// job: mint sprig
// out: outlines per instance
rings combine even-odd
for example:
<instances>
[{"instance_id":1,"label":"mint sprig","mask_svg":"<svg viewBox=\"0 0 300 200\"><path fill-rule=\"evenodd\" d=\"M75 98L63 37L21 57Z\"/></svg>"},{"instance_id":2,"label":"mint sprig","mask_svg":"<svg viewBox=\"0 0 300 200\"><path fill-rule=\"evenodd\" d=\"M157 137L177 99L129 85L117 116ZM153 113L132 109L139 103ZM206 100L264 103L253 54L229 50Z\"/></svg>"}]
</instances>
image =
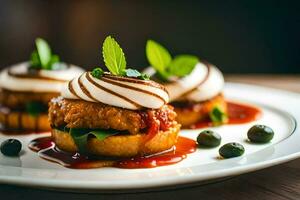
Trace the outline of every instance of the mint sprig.
<instances>
[{"instance_id":1,"label":"mint sprig","mask_svg":"<svg viewBox=\"0 0 300 200\"><path fill-rule=\"evenodd\" d=\"M102 54L103 54L104 62L106 66L113 75L122 75L122 74L126 67L126 61L125 56L122 49L119 45L115 40L115 39L110 36L108 36L104 41L102 49L103 49Z\"/></svg>"},{"instance_id":2,"label":"mint sprig","mask_svg":"<svg viewBox=\"0 0 300 200\"><path fill-rule=\"evenodd\" d=\"M162 77L167 78L168 76L168 75L166 71L167 65L168 67L171 62L172 58L168 50L158 43L152 40L148 40L147 42L146 49L146 54L149 62L157 71Z\"/></svg>"},{"instance_id":3,"label":"mint sprig","mask_svg":"<svg viewBox=\"0 0 300 200\"><path fill-rule=\"evenodd\" d=\"M193 70L195 66L199 61L199 60L196 56L190 55L180 55L176 56L173 60L168 50L160 44L152 40L148 40L146 46L146 54L148 61L151 65L157 72L159 77L164 80L166 80L171 76L183 77L191 73Z\"/></svg>"},{"instance_id":4,"label":"mint sprig","mask_svg":"<svg viewBox=\"0 0 300 200\"><path fill-rule=\"evenodd\" d=\"M168 68L167 69L168 73L175 76L182 77L191 73L196 65L199 61L197 57L192 55L178 55L172 60Z\"/></svg>"},{"instance_id":5,"label":"mint sprig","mask_svg":"<svg viewBox=\"0 0 300 200\"><path fill-rule=\"evenodd\" d=\"M48 63L50 62L52 53L51 54L51 50L48 44L45 40L41 38L37 38L35 42L36 43L36 47L39 58L41 65L41 66L48 67Z\"/></svg>"},{"instance_id":6,"label":"mint sprig","mask_svg":"<svg viewBox=\"0 0 300 200\"><path fill-rule=\"evenodd\" d=\"M30 67L34 69L56 70L66 67L65 66L65 65L61 63L58 66L58 64L60 61L60 59L58 55L52 54L51 49L47 42L43 39L41 38L37 38L35 41L36 48L37 49L32 52L30 60Z\"/></svg>"},{"instance_id":7,"label":"mint sprig","mask_svg":"<svg viewBox=\"0 0 300 200\"><path fill-rule=\"evenodd\" d=\"M133 69L126 69L126 60L125 55L122 49L115 39L110 36L108 36L104 41L102 48L102 53L105 65L111 73L112 74L118 76L123 76L137 78L144 80L149 80L150 77L146 74L141 73L137 70ZM95 68L91 73L93 77L100 79L104 72L101 68Z\"/></svg>"}]
</instances>

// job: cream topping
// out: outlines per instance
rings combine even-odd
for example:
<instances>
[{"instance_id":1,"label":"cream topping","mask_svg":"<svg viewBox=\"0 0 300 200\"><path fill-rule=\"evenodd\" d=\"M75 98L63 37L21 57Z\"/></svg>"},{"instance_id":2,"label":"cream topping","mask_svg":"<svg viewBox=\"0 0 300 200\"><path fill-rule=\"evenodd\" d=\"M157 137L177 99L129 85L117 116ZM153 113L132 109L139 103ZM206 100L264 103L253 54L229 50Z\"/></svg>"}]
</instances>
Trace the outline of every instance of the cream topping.
<instances>
[{"instance_id":1,"label":"cream topping","mask_svg":"<svg viewBox=\"0 0 300 200\"><path fill-rule=\"evenodd\" d=\"M212 98L222 92L224 84L224 78L222 74L218 68L210 64L206 63L198 63L190 74L182 78L178 78L170 77L169 82L163 84L166 88L169 94L170 98L170 102L175 101L186 101L184 100L192 101L196 101L196 102L208 100ZM154 69L149 67L144 71L151 76L153 76L155 72Z\"/></svg>"},{"instance_id":2,"label":"cream topping","mask_svg":"<svg viewBox=\"0 0 300 200\"><path fill-rule=\"evenodd\" d=\"M0 74L0 88L14 91L35 92L60 92L62 87L65 82L70 80L76 76L80 75L84 71L78 67L73 65L69 65L66 69L58 70L44 70L42 69L34 72L30 72L29 68L29 62L23 62L2 70Z\"/></svg>"},{"instance_id":3,"label":"cream topping","mask_svg":"<svg viewBox=\"0 0 300 200\"><path fill-rule=\"evenodd\" d=\"M93 77L90 72L85 72L80 76L74 79L64 86L61 94L64 98L73 99L81 99L86 101L95 102L99 102L110 105L123 108L134 110L145 108L158 109L169 101L169 97L167 92L164 87L157 83L153 81L149 80L141 80L133 78L113 76L108 74L104 74L100 79Z\"/></svg>"}]
</instances>

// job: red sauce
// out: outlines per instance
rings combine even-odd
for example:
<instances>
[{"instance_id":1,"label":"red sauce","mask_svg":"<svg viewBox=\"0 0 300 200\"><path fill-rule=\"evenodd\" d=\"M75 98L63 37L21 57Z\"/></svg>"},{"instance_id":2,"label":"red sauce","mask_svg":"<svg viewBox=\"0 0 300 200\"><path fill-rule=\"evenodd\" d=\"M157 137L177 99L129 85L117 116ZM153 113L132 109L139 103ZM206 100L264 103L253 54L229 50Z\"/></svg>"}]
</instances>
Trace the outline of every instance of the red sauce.
<instances>
[{"instance_id":1,"label":"red sauce","mask_svg":"<svg viewBox=\"0 0 300 200\"><path fill-rule=\"evenodd\" d=\"M256 120L260 118L262 114L261 110L255 107L249 105L239 104L240 103L227 102L228 115L229 119L228 123L226 124L242 124L251 122ZM208 127L212 127L213 125L213 123L208 119L203 121L202 121L195 124L191 126L191 129L203 128Z\"/></svg>"},{"instance_id":2,"label":"red sauce","mask_svg":"<svg viewBox=\"0 0 300 200\"><path fill-rule=\"evenodd\" d=\"M170 111L169 109L165 109L167 110L157 110L159 111L150 110L146 112L141 112L141 114L142 120L146 127L147 127L146 132L145 132L147 136L145 139L144 143L145 143L150 140L156 135L159 130L165 131L169 129L172 125L173 121L170 121L168 116ZM172 113L173 111L173 110L171 111Z\"/></svg>"},{"instance_id":3,"label":"red sauce","mask_svg":"<svg viewBox=\"0 0 300 200\"><path fill-rule=\"evenodd\" d=\"M179 137L176 145L169 151L153 155L143 157L139 157L124 159L118 159L93 157L79 154L80 153L70 153L59 150L55 145L55 144L50 137L42 137L34 140L29 144L29 148L34 151L38 153L41 158L54 162L58 163L66 167L70 168L81 169L85 169L105 167L112 167L132 169L135 168L151 168L168 165L174 164L179 162L186 158L188 154L195 152L196 148L196 141L183 137Z\"/></svg>"}]
</instances>

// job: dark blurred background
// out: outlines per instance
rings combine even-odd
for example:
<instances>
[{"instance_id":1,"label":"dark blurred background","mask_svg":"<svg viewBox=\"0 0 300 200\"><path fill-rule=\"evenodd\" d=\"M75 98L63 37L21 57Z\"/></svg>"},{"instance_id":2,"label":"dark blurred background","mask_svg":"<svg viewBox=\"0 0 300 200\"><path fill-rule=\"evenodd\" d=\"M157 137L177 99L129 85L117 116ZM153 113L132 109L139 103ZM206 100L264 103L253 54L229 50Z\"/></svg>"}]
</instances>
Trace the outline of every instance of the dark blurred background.
<instances>
[{"instance_id":1,"label":"dark blurred background","mask_svg":"<svg viewBox=\"0 0 300 200\"><path fill-rule=\"evenodd\" d=\"M121 45L126 54L128 66L142 68L147 65L145 54L145 43L148 38L156 40L168 47L173 55L184 53L196 54L202 59L208 60L218 66L226 73L300 73L300 5L299 1L186 1L123 1L119 0L105 1L94 1L90 0L74 1L34 0L19 1L11 0L0 0L0 66L2 67L28 59L30 54L34 47L34 39L39 36L48 40L54 52L59 54L64 60L90 69L94 66L102 65L101 46L104 39L108 34L114 36Z\"/></svg>"}]
</instances>

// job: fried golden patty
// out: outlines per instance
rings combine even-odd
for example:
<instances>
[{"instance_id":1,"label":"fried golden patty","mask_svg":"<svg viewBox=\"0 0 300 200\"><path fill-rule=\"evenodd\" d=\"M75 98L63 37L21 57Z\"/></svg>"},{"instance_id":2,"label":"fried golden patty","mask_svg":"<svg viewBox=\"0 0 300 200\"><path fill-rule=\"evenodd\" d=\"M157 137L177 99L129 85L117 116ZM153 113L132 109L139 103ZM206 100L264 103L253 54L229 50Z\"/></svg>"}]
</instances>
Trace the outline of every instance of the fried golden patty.
<instances>
[{"instance_id":1,"label":"fried golden patty","mask_svg":"<svg viewBox=\"0 0 300 200\"><path fill-rule=\"evenodd\" d=\"M30 92L19 92L2 89L0 93L0 104L7 107L12 108L25 107L23 106L30 102L39 102L43 104L47 105L50 100L55 97L59 96L59 93L49 92L38 93Z\"/></svg>"},{"instance_id":2,"label":"fried golden patty","mask_svg":"<svg viewBox=\"0 0 300 200\"><path fill-rule=\"evenodd\" d=\"M49 118L51 126L57 127L66 126L70 128L90 128L113 129L123 131L127 131L131 134L136 134L142 132L142 130L150 126L149 123L149 117L154 118L160 121L160 129L164 130L168 128L168 124L172 125L176 117L176 114L171 106L166 105L159 109L154 110L148 109L141 111L137 111L120 108L100 103L89 102L80 100L65 99L61 97L59 97L51 100L49 104Z\"/></svg>"},{"instance_id":3,"label":"fried golden patty","mask_svg":"<svg viewBox=\"0 0 300 200\"><path fill-rule=\"evenodd\" d=\"M33 116L26 112L12 111L8 108L6 107L0 107L0 123L2 127L1 128L8 131L12 131L12 133L17 133L13 131L25 131L23 130L30 131L35 131L42 132L51 130L51 128L48 121L48 117L46 113L42 113L36 116Z\"/></svg>"},{"instance_id":4,"label":"fried golden patty","mask_svg":"<svg viewBox=\"0 0 300 200\"><path fill-rule=\"evenodd\" d=\"M172 104L177 115L177 119L176 117L177 122L181 124L184 128L187 128L202 120L206 119L209 117L209 113L211 112L213 108L217 106L226 112L227 110L227 105L224 97L223 94L220 94L215 97L209 100L201 102L173 102Z\"/></svg>"},{"instance_id":5,"label":"fried golden patty","mask_svg":"<svg viewBox=\"0 0 300 200\"><path fill-rule=\"evenodd\" d=\"M99 140L95 138L88 138L87 145L86 149L89 154L98 155L110 156L117 157L131 157L139 155L147 155L156 153L161 152L167 150L171 148L176 144L180 127L180 125L174 123L168 130L164 131L160 131L156 133L154 137L153 137L148 140L146 134L127 135L116 135L108 137L103 140ZM70 134L53 128L52 133L52 138L55 143L59 149L69 152L77 152L78 148Z\"/></svg>"}]
</instances>

